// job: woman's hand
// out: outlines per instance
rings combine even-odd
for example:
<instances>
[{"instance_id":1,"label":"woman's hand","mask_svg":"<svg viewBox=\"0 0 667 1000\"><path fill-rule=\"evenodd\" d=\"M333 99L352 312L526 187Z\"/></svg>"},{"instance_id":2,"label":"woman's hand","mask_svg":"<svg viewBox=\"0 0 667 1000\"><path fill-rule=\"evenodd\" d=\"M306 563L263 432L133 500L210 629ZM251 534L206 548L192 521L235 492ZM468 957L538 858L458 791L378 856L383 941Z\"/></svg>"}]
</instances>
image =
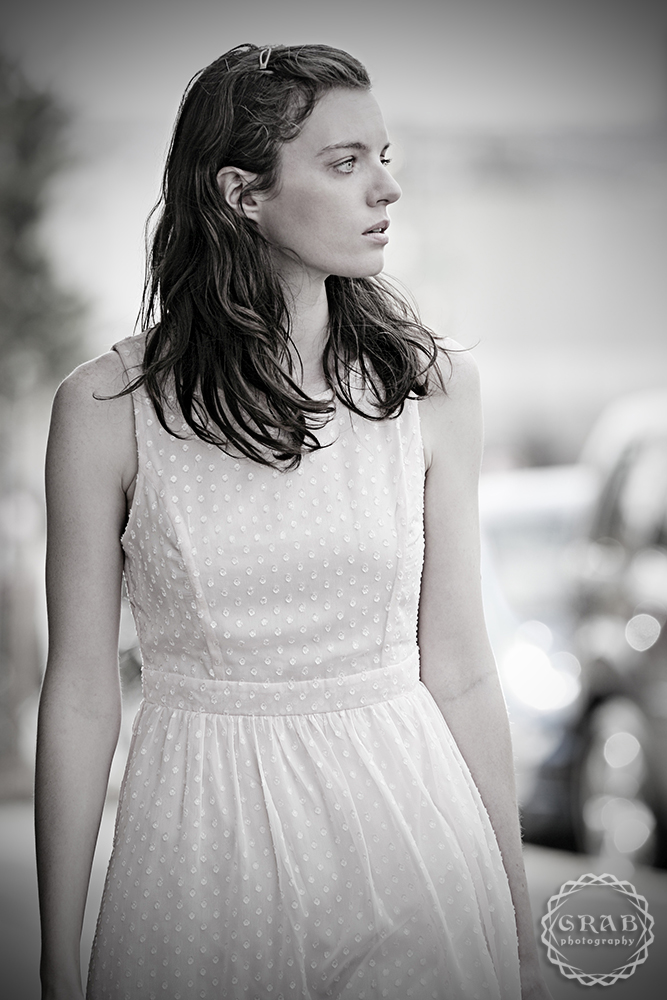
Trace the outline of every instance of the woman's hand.
<instances>
[{"instance_id":1,"label":"woman's hand","mask_svg":"<svg viewBox=\"0 0 667 1000\"><path fill-rule=\"evenodd\" d=\"M41 1000L85 1000L84 993L80 985L63 985L57 986L50 982L47 976L47 984L42 987Z\"/></svg>"},{"instance_id":2,"label":"woman's hand","mask_svg":"<svg viewBox=\"0 0 667 1000\"><path fill-rule=\"evenodd\" d=\"M521 963L521 1000L552 1000L552 996L544 980L539 964L528 963Z\"/></svg>"}]
</instances>

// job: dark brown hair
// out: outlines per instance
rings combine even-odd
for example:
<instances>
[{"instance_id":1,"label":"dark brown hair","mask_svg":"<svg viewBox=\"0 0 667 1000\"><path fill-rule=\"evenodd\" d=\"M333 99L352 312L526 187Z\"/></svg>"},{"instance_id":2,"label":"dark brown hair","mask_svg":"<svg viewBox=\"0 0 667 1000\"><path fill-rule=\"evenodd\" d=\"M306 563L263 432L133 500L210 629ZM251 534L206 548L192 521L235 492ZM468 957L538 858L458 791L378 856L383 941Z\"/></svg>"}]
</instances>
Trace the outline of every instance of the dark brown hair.
<instances>
[{"instance_id":1,"label":"dark brown hair","mask_svg":"<svg viewBox=\"0 0 667 1000\"><path fill-rule=\"evenodd\" d=\"M198 438L270 466L296 466L304 452L320 448L316 433L334 411L332 401L309 398L300 388L290 342L290 317L270 246L253 222L229 208L215 180L220 167L232 165L258 175L248 190L272 191L278 180L280 146L294 139L319 98L331 88L370 89L370 80L364 67L348 53L324 45L274 46L269 53L249 43L230 50L192 79L182 101L171 142L148 260L141 326L148 333L142 374L127 387L128 392L143 383L165 428L169 394L173 393L186 422ZM323 358L324 374L333 396L352 410L374 420L399 414L408 395L424 396L439 351L434 339L402 296L383 278L356 279L331 275L326 282L329 310L329 335ZM362 379L370 406L362 412L354 385Z\"/></svg>"}]
</instances>

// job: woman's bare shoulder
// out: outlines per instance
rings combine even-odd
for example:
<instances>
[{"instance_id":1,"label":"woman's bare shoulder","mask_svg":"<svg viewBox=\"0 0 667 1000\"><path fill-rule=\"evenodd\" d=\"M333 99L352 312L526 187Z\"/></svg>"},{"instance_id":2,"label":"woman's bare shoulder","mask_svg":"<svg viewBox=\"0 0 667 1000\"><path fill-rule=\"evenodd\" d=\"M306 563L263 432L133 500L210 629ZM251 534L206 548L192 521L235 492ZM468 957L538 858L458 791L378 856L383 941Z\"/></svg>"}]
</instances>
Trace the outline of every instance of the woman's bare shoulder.
<instances>
[{"instance_id":1,"label":"woman's bare shoulder","mask_svg":"<svg viewBox=\"0 0 667 1000\"><path fill-rule=\"evenodd\" d=\"M477 364L470 349L463 346L451 338L445 338L442 343L443 350L438 361L438 365L444 388L436 391L432 397L435 402L441 404L445 396L451 396L457 400L479 394L479 373Z\"/></svg>"},{"instance_id":2,"label":"woman's bare shoulder","mask_svg":"<svg viewBox=\"0 0 667 1000\"><path fill-rule=\"evenodd\" d=\"M57 390L56 399L59 403L69 406L89 407L94 408L95 404L102 401L102 397L113 396L123 389L126 383L126 372L120 357L116 351L111 350L81 365L65 378Z\"/></svg>"},{"instance_id":3,"label":"woman's bare shoulder","mask_svg":"<svg viewBox=\"0 0 667 1000\"><path fill-rule=\"evenodd\" d=\"M59 386L54 399L51 426L50 445L65 453L78 454L83 462L107 467L111 472L117 472L126 489L135 476L137 463L132 399L130 395L118 396L127 384L127 374L118 352L110 351L75 369Z\"/></svg>"},{"instance_id":4,"label":"woman's bare shoulder","mask_svg":"<svg viewBox=\"0 0 667 1000\"><path fill-rule=\"evenodd\" d=\"M443 344L445 350L439 359L439 368L443 387L437 387L426 397L420 401L420 416L427 466L430 466L437 451L459 442L470 433L474 435L480 431L480 388L478 367L470 351L449 338Z\"/></svg>"}]
</instances>

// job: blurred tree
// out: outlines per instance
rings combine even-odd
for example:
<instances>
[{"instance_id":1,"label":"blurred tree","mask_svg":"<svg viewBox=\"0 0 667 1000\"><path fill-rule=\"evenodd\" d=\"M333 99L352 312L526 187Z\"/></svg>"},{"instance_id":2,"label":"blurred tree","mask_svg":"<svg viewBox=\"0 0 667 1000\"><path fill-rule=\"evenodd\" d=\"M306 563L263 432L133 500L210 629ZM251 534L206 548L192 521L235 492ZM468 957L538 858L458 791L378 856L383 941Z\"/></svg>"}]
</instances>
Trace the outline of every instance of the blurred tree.
<instances>
[{"instance_id":1,"label":"blurred tree","mask_svg":"<svg viewBox=\"0 0 667 1000\"><path fill-rule=\"evenodd\" d=\"M6 398L15 398L45 381L50 383L69 370L80 355L80 305L73 296L60 289L54 279L51 265L40 241L40 225L46 205L48 183L64 163L64 131L66 116L51 95L33 89L20 72L0 54L0 393Z\"/></svg>"},{"instance_id":2,"label":"blurred tree","mask_svg":"<svg viewBox=\"0 0 667 1000\"><path fill-rule=\"evenodd\" d=\"M82 306L75 296L60 288L41 238L41 226L48 203L48 184L66 162L65 131L67 116L50 94L35 89L17 68L0 53L0 617L0 796L25 787L27 778L20 776L20 716L25 699L35 692L41 676L41 653L37 634L35 601L43 522L36 478L29 465L39 464L39 456L26 458L30 440L42 436L46 401L60 378L82 359Z\"/></svg>"}]
</instances>

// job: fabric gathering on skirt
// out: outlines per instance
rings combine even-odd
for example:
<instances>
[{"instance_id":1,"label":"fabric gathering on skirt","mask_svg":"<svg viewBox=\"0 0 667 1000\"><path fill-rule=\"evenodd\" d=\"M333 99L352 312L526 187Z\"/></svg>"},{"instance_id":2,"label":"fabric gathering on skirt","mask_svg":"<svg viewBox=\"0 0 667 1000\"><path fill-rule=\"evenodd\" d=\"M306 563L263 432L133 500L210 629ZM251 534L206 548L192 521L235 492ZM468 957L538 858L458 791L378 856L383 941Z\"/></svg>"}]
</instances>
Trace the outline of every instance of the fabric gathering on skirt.
<instances>
[{"instance_id":1,"label":"fabric gathering on skirt","mask_svg":"<svg viewBox=\"0 0 667 1000\"><path fill-rule=\"evenodd\" d=\"M423 554L424 463L417 400L407 400L400 417L372 422L340 406L318 437L327 446L305 456L297 469L285 471L233 457L193 436L172 412L173 435L162 428L142 387L133 393L139 465L135 496L123 540L126 582L142 651L143 693L120 797L113 845L88 975L87 1000L314 1000L322 997L361 1000L520 1000L515 920L508 884L493 830L475 784L438 708L420 679L416 627ZM131 378L138 373L143 353L142 336L115 345Z\"/></svg>"}]
</instances>

